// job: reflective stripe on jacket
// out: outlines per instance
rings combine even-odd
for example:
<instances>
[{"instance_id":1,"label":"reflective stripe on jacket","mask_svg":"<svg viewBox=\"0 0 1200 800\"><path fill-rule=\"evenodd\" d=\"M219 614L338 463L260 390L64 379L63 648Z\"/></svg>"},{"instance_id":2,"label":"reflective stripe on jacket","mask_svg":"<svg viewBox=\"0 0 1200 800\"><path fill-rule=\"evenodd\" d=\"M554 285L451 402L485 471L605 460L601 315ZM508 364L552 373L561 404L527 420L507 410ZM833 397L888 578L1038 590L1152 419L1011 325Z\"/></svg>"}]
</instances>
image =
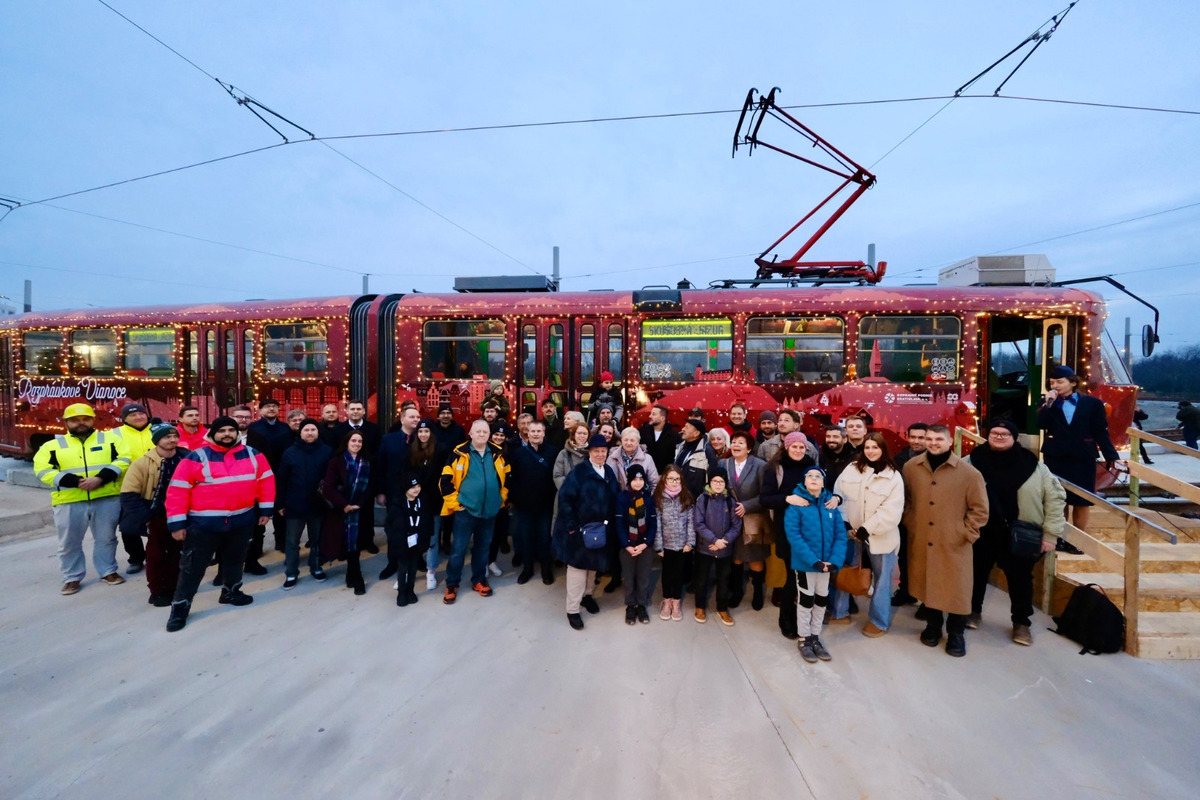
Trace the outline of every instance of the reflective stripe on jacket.
<instances>
[{"instance_id":1,"label":"reflective stripe on jacket","mask_svg":"<svg viewBox=\"0 0 1200 800\"><path fill-rule=\"evenodd\" d=\"M124 442L110 432L93 432L84 441L73 435L58 435L40 447L34 458L34 471L39 480L55 489L52 495L52 506L119 495L119 478L131 463ZM99 477L105 481L104 485L89 492L74 487L79 481L91 477Z\"/></svg>"},{"instance_id":2,"label":"reflective stripe on jacket","mask_svg":"<svg viewBox=\"0 0 1200 800\"><path fill-rule=\"evenodd\" d=\"M168 487L166 504L168 528L172 532L194 526L209 530L231 528L251 524L260 516L268 515L273 511L275 496L275 483L272 471L264 455L246 445L236 444L228 449L215 445L210 445L188 453L179 464Z\"/></svg>"}]
</instances>

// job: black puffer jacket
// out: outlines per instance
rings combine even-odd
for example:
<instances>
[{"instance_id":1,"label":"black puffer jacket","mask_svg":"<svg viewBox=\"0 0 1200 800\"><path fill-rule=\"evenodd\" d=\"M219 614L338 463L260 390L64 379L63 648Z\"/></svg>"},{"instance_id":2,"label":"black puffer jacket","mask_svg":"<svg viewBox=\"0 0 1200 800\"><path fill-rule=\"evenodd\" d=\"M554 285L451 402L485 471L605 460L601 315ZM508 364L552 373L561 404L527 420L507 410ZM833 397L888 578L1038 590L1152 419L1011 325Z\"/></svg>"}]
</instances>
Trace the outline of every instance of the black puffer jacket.
<instances>
[{"instance_id":1,"label":"black puffer jacket","mask_svg":"<svg viewBox=\"0 0 1200 800\"><path fill-rule=\"evenodd\" d=\"M284 452L276 476L277 494L275 507L284 510L287 517L296 517L323 514L329 509L328 504L318 495L318 488L325 475L332 451L329 446L318 440L312 443L298 441Z\"/></svg>"}]
</instances>

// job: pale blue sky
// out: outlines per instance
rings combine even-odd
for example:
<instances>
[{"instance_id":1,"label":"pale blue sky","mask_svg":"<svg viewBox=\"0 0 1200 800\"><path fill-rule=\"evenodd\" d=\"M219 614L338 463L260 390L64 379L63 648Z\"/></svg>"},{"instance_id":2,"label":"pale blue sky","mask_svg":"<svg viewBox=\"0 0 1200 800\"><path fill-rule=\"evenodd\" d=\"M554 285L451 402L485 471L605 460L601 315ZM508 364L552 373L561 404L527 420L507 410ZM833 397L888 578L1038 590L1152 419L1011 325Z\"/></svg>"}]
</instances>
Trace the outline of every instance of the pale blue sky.
<instances>
[{"instance_id":1,"label":"pale blue sky","mask_svg":"<svg viewBox=\"0 0 1200 800\"><path fill-rule=\"evenodd\" d=\"M547 271L553 245L561 246L565 290L749 276L752 258L833 188L829 176L769 152L729 159L736 114L641 121L340 141L334 147L492 246L482 243L318 143L308 142L15 211L0 223L0 293L20 301L22 279L32 278L37 309L356 293L368 271L373 291L448 291L454 276ZM1065 6L1065 0L958 3L714 3L198 2L190 4L110 0L112 5L203 68L320 136L738 108L748 88L781 86L784 105L948 95ZM1063 279L1110 273L1162 307L1164 346L1200 343L1191 315L1200 295L1195 154L1200 148L1200 117L989 99L959 99L874 168L880 179L811 253L812 258L864 258L868 241L890 265L887 284L935 280L937 267L967 256L995 252L1045 252ZM94 0L5 3L0 9L1 198L32 201L279 142L278 137L204 75ZM1083 0L1005 88L1005 94L1200 110L1200 59L1194 54L1200 7L1192 2ZM945 103L932 102L800 110L794 114L865 166L873 163ZM1117 334L1127 313L1149 322L1142 308L1105 289L1112 302L1110 328ZM1181 207L1143 220L1036 244L1030 243ZM975 87L989 95L1006 70Z\"/></svg>"}]
</instances>

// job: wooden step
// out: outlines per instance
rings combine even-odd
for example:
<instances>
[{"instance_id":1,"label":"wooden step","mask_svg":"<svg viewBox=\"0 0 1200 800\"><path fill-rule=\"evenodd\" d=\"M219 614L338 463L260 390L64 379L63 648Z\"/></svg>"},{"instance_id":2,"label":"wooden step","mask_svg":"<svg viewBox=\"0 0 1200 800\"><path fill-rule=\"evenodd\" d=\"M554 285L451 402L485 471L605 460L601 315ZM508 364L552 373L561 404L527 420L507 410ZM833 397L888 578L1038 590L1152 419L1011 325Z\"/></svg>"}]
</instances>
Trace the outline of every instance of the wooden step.
<instances>
[{"instance_id":1,"label":"wooden step","mask_svg":"<svg viewBox=\"0 0 1200 800\"><path fill-rule=\"evenodd\" d=\"M1200 573L1146 573L1141 576L1139 587L1139 612L1200 612ZM1062 587L1055 587L1055 613L1059 613L1066 603L1058 604L1064 593L1069 598L1070 587L1089 583L1099 585L1119 608L1124 606L1124 577L1112 572L1078 573L1065 573L1060 571L1057 577Z\"/></svg>"},{"instance_id":2,"label":"wooden step","mask_svg":"<svg viewBox=\"0 0 1200 800\"><path fill-rule=\"evenodd\" d=\"M1158 542L1142 543L1140 547L1141 574L1156 573L1200 573L1200 544L1191 543L1175 545ZM1057 568L1060 573L1095 573L1108 571L1104 566L1086 555L1075 555L1064 553L1056 553ZM1123 555L1125 550L1124 542L1107 542L1109 546Z\"/></svg>"},{"instance_id":3,"label":"wooden step","mask_svg":"<svg viewBox=\"0 0 1200 800\"><path fill-rule=\"evenodd\" d=\"M1200 612L1141 612L1138 617L1139 635L1139 657L1162 659L1200 659Z\"/></svg>"}]
</instances>

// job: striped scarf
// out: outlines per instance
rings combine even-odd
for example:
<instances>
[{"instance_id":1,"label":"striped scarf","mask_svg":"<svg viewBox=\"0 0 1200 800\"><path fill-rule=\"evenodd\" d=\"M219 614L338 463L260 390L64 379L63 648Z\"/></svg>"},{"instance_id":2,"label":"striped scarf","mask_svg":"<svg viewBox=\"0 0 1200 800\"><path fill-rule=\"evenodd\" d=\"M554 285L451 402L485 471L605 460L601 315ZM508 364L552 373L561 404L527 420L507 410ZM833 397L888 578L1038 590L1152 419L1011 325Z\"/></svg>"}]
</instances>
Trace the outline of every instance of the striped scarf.
<instances>
[{"instance_id":1,"label":"striped scarf","mask_svg":"<svg viewBox=\"0 0 1200 800\"><path fill-rule=\"evenodd\" d=\"M645 503L645 489L642 493L632 495L630 505L625 514L629 535L629 543L631 547L645 542L647 527L647 517Z\"/></svg>"},{"instance_id":2,"label":"striped scarf","mask_svg":"<svg viewBox=\"0 0 1200 800\"><path fill-rule=\"evenodd\" d=\"M343 454L346 463L347 483L345 494L349 505L354 505L363 502L373 502L372 498L366 498L370 471L370 464L364 458L352 456L348 451ZM344 517L345 529L345 542L347 549L351 550L357 547L359 524L359 510L346 513Z\"/></svg>"}]
</instances>

